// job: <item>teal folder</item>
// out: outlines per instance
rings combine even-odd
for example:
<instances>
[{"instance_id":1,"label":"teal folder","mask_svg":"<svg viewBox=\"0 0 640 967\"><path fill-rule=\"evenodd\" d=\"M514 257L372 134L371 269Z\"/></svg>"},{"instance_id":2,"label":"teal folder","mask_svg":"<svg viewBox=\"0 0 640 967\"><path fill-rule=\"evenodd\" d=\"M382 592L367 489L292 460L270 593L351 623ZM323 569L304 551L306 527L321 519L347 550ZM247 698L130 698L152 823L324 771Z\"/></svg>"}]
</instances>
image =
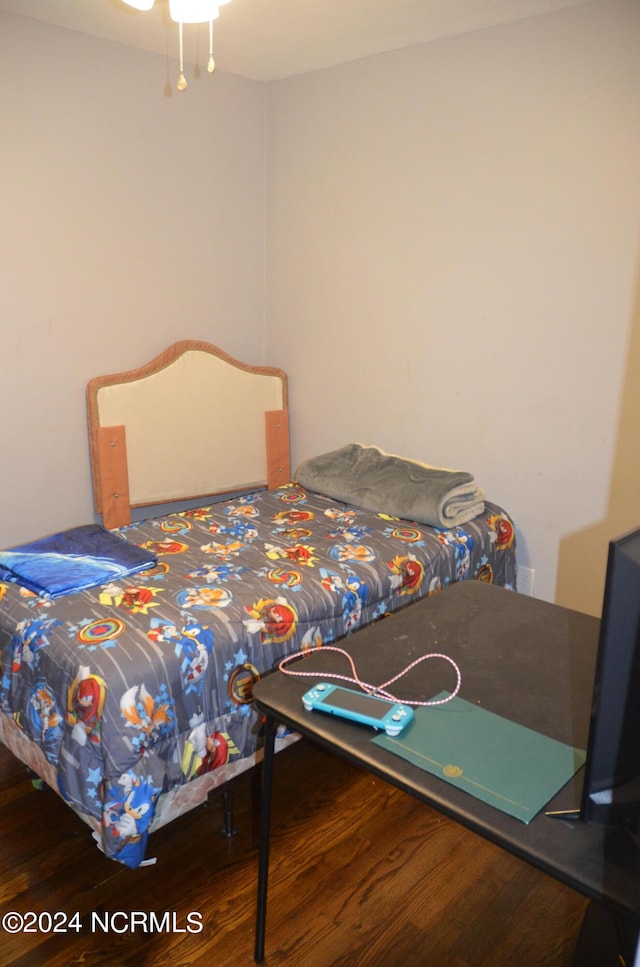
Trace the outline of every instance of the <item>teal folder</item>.
<instances>
[{"instance_id":1,"label":"teal folder","mask_svg":"<svg viewBox=\"0 0 640 967\"><path fill-rule=\"evenodd\" d=\"M372 740L377 744L498 809L528 824L585 762L585 751L564 744L456 697L444 705L416 708L414 722L396 738L382 734Z\"/></svg>"}]
</instances>

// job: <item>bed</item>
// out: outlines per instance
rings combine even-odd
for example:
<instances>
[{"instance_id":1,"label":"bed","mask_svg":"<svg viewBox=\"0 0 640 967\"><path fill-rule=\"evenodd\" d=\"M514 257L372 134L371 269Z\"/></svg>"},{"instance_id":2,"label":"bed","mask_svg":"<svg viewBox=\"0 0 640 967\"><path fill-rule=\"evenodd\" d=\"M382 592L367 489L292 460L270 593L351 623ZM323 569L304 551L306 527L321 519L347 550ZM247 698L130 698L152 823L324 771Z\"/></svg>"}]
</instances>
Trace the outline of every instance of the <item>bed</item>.
<instances>
[{"instance_id":1,"label":"bed","mask_svg":"<svg viewBox=\"0 0 640 967\"><path fill-rule=\"evenodd\" d=\"M244 365L208 343L181 341L140 369L90 380L87 390L88 429L96 513L103 523L85 525L92 538L109 539L138 557L132 569L54 590L34 585L11 570L11 551L0 557L0 633L1 683L0 740L69 804L90 827L104 854L133 868L147 861L148 834L203 802L213 790L222 790L260 757L260 723L251 700L253 683L286 655L321 647L458 580L477 579L516 589L515 529L508 514L475 489L462 523L441 519L434 525L390 512L429 467L409 461L410 484L380 472L389 466L405 473L408 463L372 447L353 444L305 462L293 479L290 471L287 378L280 369ZM373 478L392 482L379 507L377 494L362 490L362 460L373 461ZM357 486L343 493L344 465L354 469ZM296 738L283 735L281 746Z\"/></svg>"}]
</instances>

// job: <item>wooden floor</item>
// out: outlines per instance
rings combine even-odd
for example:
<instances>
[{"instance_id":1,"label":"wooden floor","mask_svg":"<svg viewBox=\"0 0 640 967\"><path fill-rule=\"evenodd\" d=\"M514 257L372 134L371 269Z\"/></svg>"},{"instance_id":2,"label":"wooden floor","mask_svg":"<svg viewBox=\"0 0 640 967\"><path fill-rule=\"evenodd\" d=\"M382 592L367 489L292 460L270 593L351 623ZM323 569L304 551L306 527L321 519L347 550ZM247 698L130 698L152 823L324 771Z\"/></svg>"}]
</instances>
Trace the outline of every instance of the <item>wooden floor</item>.
<instances>
[{"instance_id":1,"label":"wooden floor","mask_svg":"<svg viewBox=\"0 0 640 967\"><path fill-rule=\"evenodd\" d=\"M276 758L273 811L272 852L265 967L401 967L539 967L569 965L586 902L579 895L378 780L301 741ZM35 791L22 766L0 748L0 964L4 967L90 967L94 965L242 967L253 963L257 851L257 817L250 776L241 776L236 787L236 837L229 842L220 836L221 804L216 799L153 835L149 843L157 864L132 871L101 856L87 829L51 791ZM41 932L11 934L13 911L25 918L30 911L40 917ZM57 910L71 921L67 933L46 932L49 926L63 926L62 916L50 923ZM152 912L167 931L144 932Z\"/></svg>"}]
</instances>

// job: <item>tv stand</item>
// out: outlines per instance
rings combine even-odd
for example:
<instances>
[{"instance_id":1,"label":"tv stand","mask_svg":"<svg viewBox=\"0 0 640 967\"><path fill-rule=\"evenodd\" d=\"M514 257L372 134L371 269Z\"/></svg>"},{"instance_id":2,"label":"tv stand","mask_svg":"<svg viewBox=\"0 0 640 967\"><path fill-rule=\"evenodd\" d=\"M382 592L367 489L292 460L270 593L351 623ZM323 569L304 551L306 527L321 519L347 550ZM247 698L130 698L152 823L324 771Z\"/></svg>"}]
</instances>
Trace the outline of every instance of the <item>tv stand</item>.
<instances>
[{"instance_id":1,"label":"tv stand","mask_svg":"<svg viewBox=\"0 0 640 967\"><path fill-rule=\"evenodd\" d=\"M635 776L631 780L610 790L606 790L601 799L606 798L610 801L598 801L594 796L590 797L586 806L583 810L590 821L612 825L625 829L635 835L640 836L640 778Z\"/></svg>"}]
</instances>

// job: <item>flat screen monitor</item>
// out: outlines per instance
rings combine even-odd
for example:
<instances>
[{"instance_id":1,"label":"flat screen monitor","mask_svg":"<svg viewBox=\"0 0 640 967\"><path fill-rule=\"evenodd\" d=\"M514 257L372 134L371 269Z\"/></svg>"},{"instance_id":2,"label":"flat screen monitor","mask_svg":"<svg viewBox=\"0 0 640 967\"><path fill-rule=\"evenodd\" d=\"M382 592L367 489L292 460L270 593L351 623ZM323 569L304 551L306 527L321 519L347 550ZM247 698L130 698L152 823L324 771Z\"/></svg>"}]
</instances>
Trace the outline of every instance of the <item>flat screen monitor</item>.
<instances>
[{"instance_id":1,"label":"flat screen monitor","mask_svg":"<svg viewBox=\"0 0 640 967\"><path fill-rule=\"evenodd\" d=\"M584 820L608 823L620 823L637 832L640 816L640 528L610 542L602 614L580 816Z\"/></svg>"}]
</instances>

